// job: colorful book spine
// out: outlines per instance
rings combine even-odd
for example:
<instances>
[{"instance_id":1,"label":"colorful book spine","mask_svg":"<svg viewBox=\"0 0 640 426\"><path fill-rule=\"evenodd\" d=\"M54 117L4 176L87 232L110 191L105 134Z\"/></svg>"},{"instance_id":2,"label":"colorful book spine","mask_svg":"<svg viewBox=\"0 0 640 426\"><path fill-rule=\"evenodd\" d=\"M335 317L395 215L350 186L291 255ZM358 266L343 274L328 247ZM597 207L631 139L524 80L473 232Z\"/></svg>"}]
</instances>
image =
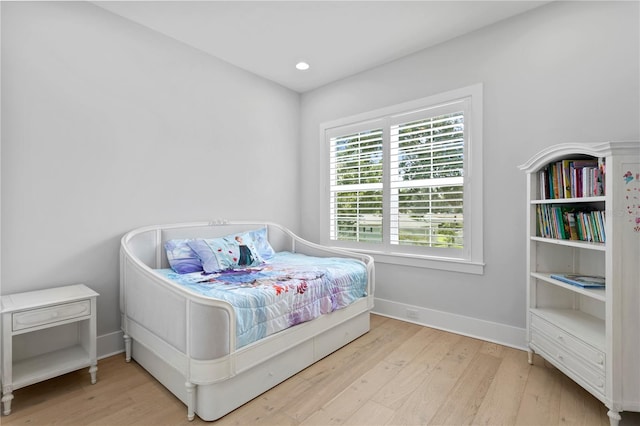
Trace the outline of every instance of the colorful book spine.
<instances>
[{"instance_id":1,"label":"colorful book spine","mask_svg":"<svg viewBox=\"0 0 640 426\"><path fill-rule=\"evenodd\" d=\"M581 210L577 210L573 207L544 204L538 204L536 207L537 235L546 238L576 240L603 243L606 241L605 228L606 221L604 211L594 210L589 211Z\"/></svg>"},{"instance_id":2,"label":"colorful book spine","mask_svg":"<svg viewBox=\"0 0 640 426\"><path fill-rule=\"evenodd\" d=\"M597 159L566 159L552 163L539 172L539 195L540 199L552 199L575 198L602 196L604 195L605 164L603 158Z\"/></svg>"}]
</instances>

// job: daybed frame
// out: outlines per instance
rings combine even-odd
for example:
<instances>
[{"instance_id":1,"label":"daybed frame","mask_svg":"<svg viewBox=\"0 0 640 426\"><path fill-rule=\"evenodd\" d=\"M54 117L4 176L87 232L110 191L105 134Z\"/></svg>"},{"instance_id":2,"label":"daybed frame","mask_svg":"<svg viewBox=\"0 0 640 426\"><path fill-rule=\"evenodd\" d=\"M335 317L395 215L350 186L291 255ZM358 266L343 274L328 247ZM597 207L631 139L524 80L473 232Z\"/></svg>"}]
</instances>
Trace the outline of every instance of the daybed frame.
<instances>
[{"instance_id":1,"label":"daybed frame","mask_svg":"<svg viewBox=\"0 0 640 426\"><path fill-rule=\"evenodd\" d=\"M146 227L129 232L121 239L120 260L120 303L127 361L133 358L186 405L188 419L192 420L196 414L204 420L216 420L243 404L365 333L369 330L369 312L373 305L374 283L374 260L369 256L321 246L302 239L283 227L272 223L215 221L177 224ZM194 293L160 276L153 269L169 267L164 248L165 240L180 238L214 238L267 226L268 241L275 251L289 251L315 256L349 257L359 259L367 265L368 273L367 296L342 309L284 330L236 350L235 309L226 302Z\"/></svg>"}]
</instances>

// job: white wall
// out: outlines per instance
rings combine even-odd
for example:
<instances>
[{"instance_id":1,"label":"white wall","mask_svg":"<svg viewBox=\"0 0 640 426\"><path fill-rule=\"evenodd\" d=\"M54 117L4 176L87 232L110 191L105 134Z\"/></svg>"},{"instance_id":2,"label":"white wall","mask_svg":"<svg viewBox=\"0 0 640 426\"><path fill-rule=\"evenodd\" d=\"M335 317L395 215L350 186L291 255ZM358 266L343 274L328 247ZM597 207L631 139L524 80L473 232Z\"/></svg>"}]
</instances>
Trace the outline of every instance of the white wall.
<instances>
[{"instance_id":1,"label":"white wall","mask_svg":"<svg viewBox=\"0 0 640 426\"><path fill-rule=\"evenodd\" d=\"M2 2L2 162L1 166L2 224L2 294L81 282L98 291L98 334L103 336L119 331L118 284L118 250L120 237L130 229L151 224L222 218L271 220L296 229L299 219L298 178L299 95L85 2Z\"/></svg>"},{"instance_id":2,"label":"white wall","mask_svg":"<svg viewBox=\"0 0 640 426\"><path fill-rule=\"evenodd\" d=\"M485 274L481 276L377 263L376 311L403 317L407 305L415 305L421 317L418 321L519 346L524 345L525 307L525 177L517 167L542 148L557 143L639 139L639 2L555 2L525 14L303 95L301 123L302 138L301 157L306 170L302 174L301 235L314 241L319 239L319 139L320 123L482 82L484 86L484 233Z\"/></svg>"}]
</instances>

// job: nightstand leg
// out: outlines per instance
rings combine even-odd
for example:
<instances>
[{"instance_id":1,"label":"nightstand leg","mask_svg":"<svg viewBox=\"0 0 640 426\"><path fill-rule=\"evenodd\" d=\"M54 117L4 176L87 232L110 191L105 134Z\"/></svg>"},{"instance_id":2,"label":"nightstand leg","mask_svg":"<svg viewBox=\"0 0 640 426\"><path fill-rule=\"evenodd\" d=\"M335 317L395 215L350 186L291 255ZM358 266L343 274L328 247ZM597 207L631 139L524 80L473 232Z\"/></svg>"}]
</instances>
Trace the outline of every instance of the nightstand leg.
<instances>
[{"instance_id":1,"label":"nightstand leg","mask_svg":"<svg viewBox=\"0 0 640 426\"><path fill-rule=\"evenodd\" d=\"M14 397L12 393L12 386L8 386L3 388L3 393L2 398L1 400L4 406L4 409L3 414L8 416L11 412L11 402Z\"/></svg>"},{"instance_id":2,"label":"nightstand leg","mask_svg":"<svg viewBox=\"0 0 640 426\"><path fill-rule=\"evenodd\" d=\"M89 373L91 377L91 384L95 384L97 380L97 374L98 369L97 365L92 365L89 370Z\"/></svg>"},{"instance_id":3,"label":"nightstand leg","mask_svg":"<svg viewBox=\"0 0 640 426\"><path fill-rule=\"evenodd\" d=\"M2 386L2 396L1 401L4 406L4 415L9 415L11 412L11 402L14 397L12 393L13 389L13 341L11 331L12 323L11 314L2 314L2 354L1 358L2 362L0 374Z\"/></svg>"},{"instance_id":4,"label":"nightstand leg","mask_svg":"<svg viewBox=\"0 0 640 426\"><path fill-rule=\"evenodd\" d=\"M530 349L528 349L528 363L531 365L533 365L534 362L533 361L534 352Z\"/></svg>"}]
</instances>

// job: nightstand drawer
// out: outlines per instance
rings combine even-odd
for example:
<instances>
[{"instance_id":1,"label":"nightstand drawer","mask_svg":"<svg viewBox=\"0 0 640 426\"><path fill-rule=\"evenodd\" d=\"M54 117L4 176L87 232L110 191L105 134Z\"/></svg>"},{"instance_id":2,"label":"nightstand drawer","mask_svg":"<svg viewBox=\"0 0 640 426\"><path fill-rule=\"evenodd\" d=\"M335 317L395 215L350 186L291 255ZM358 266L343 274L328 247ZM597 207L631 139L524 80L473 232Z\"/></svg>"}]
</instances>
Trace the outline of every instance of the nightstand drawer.
<instances>
[{"instance_id":1,"label":"nightstand drawer","mask_svg":"<svg viewBox=\"0 0 640 426\"><path fill-rule=\"evenodd\" d=\"M605 353L599 350L561 329L532 313L531 318L531 327L536 329L545 334L547 338L551 340L564 349L584 359L594 366L600 369L604 372L605 366Z\"/></svg>"},{"instance_id":2,"label":"nightstand drawer","mask_svg":"<svg viewBox=\"0 0 640 426\"><path fill-rule=\"evenodd\" d=\"M27 311L17 312L12 315L12 330L17 331L39 326L58 322L85 316L91 315L91 300L83 300L81 301L53 306L46 308L36 309Z\"/></svg>"}]
</instances>

